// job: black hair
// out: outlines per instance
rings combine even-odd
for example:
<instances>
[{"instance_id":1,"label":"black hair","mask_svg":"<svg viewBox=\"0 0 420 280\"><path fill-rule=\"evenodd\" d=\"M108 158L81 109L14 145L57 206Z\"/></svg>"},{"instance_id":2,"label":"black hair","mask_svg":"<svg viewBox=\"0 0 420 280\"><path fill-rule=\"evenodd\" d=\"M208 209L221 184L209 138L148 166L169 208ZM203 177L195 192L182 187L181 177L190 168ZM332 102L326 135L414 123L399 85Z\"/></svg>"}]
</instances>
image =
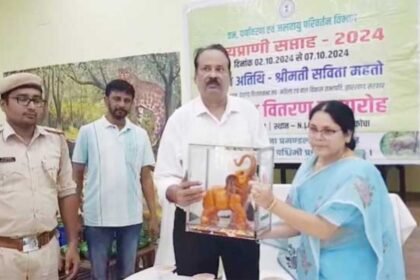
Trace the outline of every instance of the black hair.
<instances>
[{"instance_id":1,"label":"black hair","mask_svg":"<svg viewBox=\"0 0 420 280\"><path fill-rule=\"evenodd\" d=\"M339 101L332 100L330 101L323 101L316 105L310 112L309 116L309 120L311 120L313 116L316 112L321 111L328 113L329 115L337 125L339 125L343 133L348 133L351 137L349 143L346 143L346 147L354 151L356 145L356 141L354 136L355 130L355 121L354 114L351 108L347 105Z\"/></svg>"},{"instance_id":2,"label":"black hair","mask_svg":"<svg viewBox=\"0 0 420 280\"><path fill-rule=\"evenodd\" d=\"M111 81L106 85L105 94L108 98L111 93L111 91L119 91L124 92L134 98L135 91L133 86L131 84L124 80L120 79L116 79Z\"/></svg>"},{"instance_id":3,"label":"black hair","mask_svg":"<svg viewBox=\"0 0 420 280\"><path fill-rule=\"evenodd\" d=\"M231 78L231 61L228 52L224 46L220 44L212 44L205 47L197 48L194 53L194 61L195 73L197 73L198 67L198 59L200 55L204 52L208 50L217 50L223 53L227 59L228 61L228 65L229 75Z\"/></svg>"}]
</instances>

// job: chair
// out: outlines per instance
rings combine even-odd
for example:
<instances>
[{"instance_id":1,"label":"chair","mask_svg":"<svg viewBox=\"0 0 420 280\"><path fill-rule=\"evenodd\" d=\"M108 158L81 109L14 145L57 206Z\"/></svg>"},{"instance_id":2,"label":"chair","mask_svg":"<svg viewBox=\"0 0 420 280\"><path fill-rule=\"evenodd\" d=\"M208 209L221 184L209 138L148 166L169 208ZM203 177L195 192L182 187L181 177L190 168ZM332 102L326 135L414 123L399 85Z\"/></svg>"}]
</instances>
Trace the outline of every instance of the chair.
<instances>
[{"instance_id":1,"label":"chair","mask_svg":"<svg viewBox=\"0 0 420 280\"><path fill-rule=\"evenodd\" d=\"M401 246L402 246L411 234L417 225L416 221L407 207L400 197L400 196L396 194L390 193L389 195L393 207L393 211L397 232L397 236Z\"/></svg>"}]
</instances>

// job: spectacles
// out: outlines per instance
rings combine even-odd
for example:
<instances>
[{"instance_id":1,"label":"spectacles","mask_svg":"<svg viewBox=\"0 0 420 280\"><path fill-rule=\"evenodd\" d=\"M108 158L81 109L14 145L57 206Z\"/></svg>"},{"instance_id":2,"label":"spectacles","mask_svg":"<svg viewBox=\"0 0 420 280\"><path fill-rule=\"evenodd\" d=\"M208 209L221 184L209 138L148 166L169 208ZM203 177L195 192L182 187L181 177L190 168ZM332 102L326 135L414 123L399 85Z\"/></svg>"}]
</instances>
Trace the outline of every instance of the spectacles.
<instances>
[{"instance_id":1,"label":"spectacles","mask_svg":"<svg viewBox=\"0 0 420 280\"><path fill-rule=\"evenodd\" d=\"M337 129L337 130L327 128L325 129L319 130L315 127L311 127L313 126L309 127L309 136L312 137L316 136L318 133L324 138L330 138L336 134L337 132L341 131L341 129Z\"/></svg>"},{"instance_id":2,"label":"spectacles","mask_svg":"<svg viewBox=\"0 0 420 280\"><path fill-rule=\"evenodd\" d=\"M27 96L18 96L14 97L9 97L16 100L19 105L22 105L26 107L29 106L29 105L32 101L34 105L36 107L43 107L45 104L45 100L44 100L40 97L35 97L31 98Z\"/></svg>"}]
</instances>

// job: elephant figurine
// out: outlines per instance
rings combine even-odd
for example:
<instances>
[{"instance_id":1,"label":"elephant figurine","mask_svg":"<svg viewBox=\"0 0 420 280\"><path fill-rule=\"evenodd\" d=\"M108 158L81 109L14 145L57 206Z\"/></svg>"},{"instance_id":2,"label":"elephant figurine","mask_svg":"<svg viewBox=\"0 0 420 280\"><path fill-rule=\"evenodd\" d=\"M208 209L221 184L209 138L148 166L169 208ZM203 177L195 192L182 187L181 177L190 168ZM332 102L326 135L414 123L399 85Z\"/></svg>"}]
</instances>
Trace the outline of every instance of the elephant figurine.
<instances>
[{"instance_id":1,"label":"elephant figurine","mask_svg":"<svg viewBox=\"0 0 420 280\"><path fill-rule=\"evenodd\" d=\"M232 218L229 227L241 230L247 229L246 203L247 203L250 191L249 181L253 178L256 172L257 163L255 156L247 154L242 156L239 160L234 159L234 162L237 167L241 167L248 158L250 162L248 169L240 169L232 174L231 174L226 177L225 186L211 186L203 198L203 211L201 217L201 224L206 226L213 225L217 225L218 221L218 212L222 210L232 210Z\"/></svg>"}]
</instances>

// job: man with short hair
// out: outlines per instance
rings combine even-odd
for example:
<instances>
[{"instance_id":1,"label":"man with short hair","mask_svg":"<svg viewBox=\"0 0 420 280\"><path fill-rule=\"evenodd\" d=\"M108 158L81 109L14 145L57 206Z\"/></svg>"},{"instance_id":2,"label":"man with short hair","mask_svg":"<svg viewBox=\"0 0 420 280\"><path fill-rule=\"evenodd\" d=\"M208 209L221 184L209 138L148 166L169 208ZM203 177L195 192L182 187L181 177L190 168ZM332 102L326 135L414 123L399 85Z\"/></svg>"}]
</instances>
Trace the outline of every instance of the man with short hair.
<instances>
[{"instance_id":1,"label":"man with short hair","mask_svg":"<svg viewBox=\"0 0 420 280\"><path fill-rule=\"evenodd\" d=\"M228 279L259 279L259 246L256 241L205 235L185 231L186 214L184 208L203 199L204 190L200 183L187 181L184 177L186 173L188 164L188 144L195 144L222 145L250 147L254 146L259 147L268 145L268 137L258 111L252 103L240 98L228 96L228 91L231 84L231 64L229 56L225 48L219 44L214 44L197 50L194 57L195 75L195 80L200 96L190 101L174 112L168 121L160 142L155 173L155 178L160 196L177 205L174 224L173 241L177 274L190 276L200 273L210 273L217 275L220 256Z\"/></svg>"},{"instance_id":2,"label":"man with short hair","mask_svg":"<svg viewBox=\"0 0 420 280\"><path fill-rule=\"evenodd\" d=\"M109 254L113 241L116 240L117 252L117 279L123 279L134 273L143 213L142 204L143 193L151 214L150 227L152 234L156 234L158 229L153 182L151 173L154 162L154 158L150 141L146 131L140 127L132 123L127 117L133 104L135 93L133 86L126 81L116 79L106 85L104 101L108 111L105 116L93 122L81 127L73 153L73 161L74 177L80 194L82 193L85 169L87 168L87 178L83 196L83 206L85 230L85 236L87 240L89 256L92 266L92 279L107 279Z\"/></svg>"},{"instance_id":3,"label":"man with short hair","mask_svg":"<svg viewBox=\"0 0 420 280\"><path fill-rule=\"evenodd\" d=\"M6 121L0 129L0 279L26 279L30 280L43 279L58 279L58 270L60 265L59 246L56 236L57 218L56 214L59 209L65 227L68 241L68 250L65 256L65 270L70 279L77 274L80 260L78 250L78 233L80 228L78 214L79 202L76 192L76 186L72 179L71 163L65 138L62 132L54 129L37 125L45 109L45 101L42 96L42 79L36 75L29 73L17 73L3 78L0 82L1 107L6 116Z\"/></svg>"}]
</instances>

